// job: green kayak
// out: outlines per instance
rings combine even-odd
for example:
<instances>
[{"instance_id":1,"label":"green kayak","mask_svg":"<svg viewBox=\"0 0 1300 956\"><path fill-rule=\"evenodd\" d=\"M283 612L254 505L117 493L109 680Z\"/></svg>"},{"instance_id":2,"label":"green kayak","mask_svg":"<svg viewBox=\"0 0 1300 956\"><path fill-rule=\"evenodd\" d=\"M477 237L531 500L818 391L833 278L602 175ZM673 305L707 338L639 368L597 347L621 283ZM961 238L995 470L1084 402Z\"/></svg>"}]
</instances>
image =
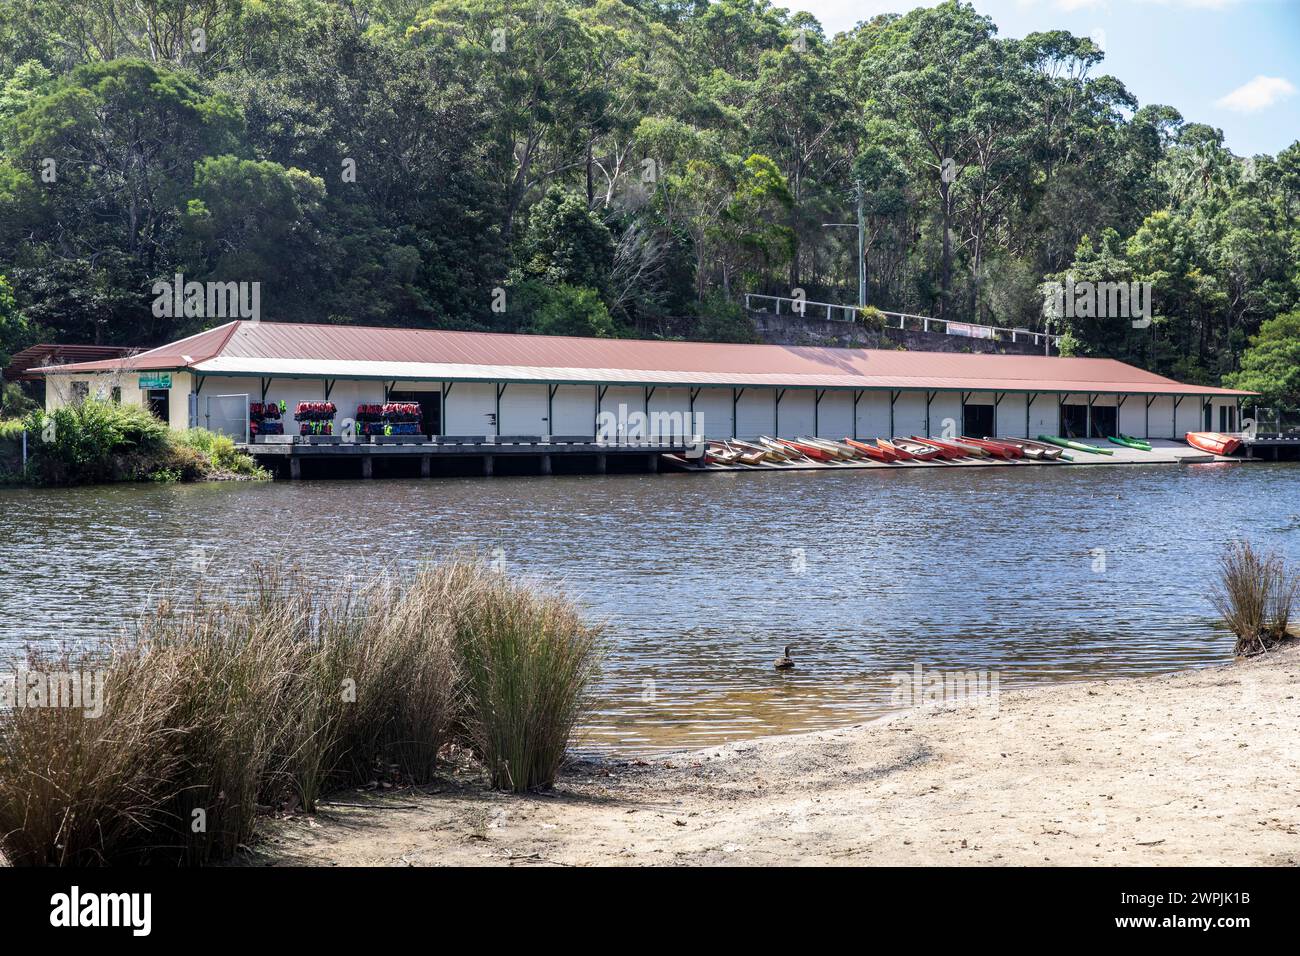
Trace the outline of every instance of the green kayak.
<instances>
[{"instance_id":1,"label":"green kayak","mask_svg":"<svg viewBox=\"0 0 1300 956\"><path fill-rule=\"evenodd\" d=\"M1113 449L1097 447L1067 439L1044 435L1038 435L1037 440L1073 450L1102 455L1113 455Z\"/></svg>"},{"instance_id":2,"label":"green kayak","mask_svg":"<svg viewBox=\"0 0 1300 956\"><path fill-rule=\"evenodd\" d=\"M1126 447L1134 449L1148 452L1152 451L1152 447L1147 443L1143 441L1121 435L1119 436L1107 436L1110 442Z\"/></svg>"}]
</instances>

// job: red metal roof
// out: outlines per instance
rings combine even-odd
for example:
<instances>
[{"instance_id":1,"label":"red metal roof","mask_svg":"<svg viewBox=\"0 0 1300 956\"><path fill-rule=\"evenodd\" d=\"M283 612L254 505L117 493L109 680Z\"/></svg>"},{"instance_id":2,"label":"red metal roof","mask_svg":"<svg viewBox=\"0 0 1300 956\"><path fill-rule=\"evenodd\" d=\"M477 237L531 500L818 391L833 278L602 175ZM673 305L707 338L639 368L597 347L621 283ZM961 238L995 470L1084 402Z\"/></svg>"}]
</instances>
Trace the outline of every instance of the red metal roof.
<instances>
[{"instance_id":1,"label":"red metal roof","mask_svg":"<svg viewBox=\"0 0 1300 956\"><path fill-rule=\"evenodd\" d=\"M41 370L59 372L126 370L192 369L200 373L314 377L659 384L822 387L1217 395L1241 396L1250 392L1183 384L1111 359L583 338L492 333L237 321L123 360L80 363Z\"/></svg>"},{"instance_id":2,"label":"red metal roof","mask_svg":"<svg viewBox=\"0 0 1300 956\"><path fill-rule=\"evenodd\" d=\"M126 356L141 350L130 347L90 345L73 345L42 343L20 350L12 355L8 365L0 371L1 376L10 381L26 380L31 381L40 377L31 370L47 366L89 362Z\"/></svg>"}]
</instances>

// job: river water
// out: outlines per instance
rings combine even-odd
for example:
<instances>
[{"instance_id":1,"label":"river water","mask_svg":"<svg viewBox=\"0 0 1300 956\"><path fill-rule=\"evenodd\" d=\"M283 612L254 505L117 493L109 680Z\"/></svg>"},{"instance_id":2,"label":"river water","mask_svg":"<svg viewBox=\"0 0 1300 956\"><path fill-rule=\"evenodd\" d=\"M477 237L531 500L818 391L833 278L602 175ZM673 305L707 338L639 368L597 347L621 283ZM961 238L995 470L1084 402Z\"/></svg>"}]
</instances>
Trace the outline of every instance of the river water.
<instances>
[{"instance_id":1,"label":"river water","mask_svg":"<svg viewBox=\"0 0 1300 956\"><path fill-rule=\"evenodd\" d=\"M69 490L0 489L0 654L30 642L90 640L118 629L161 587L187 587L199 578L235 580L257 559L292 558L326 576L469 549L503 560L509 570L560 586L608 623L611 637L595 712L584 728L584 746L634 753L847 723L886 712L898 672L997 672L1000 687L1158 672L1227 661L1232 638L1217 626L1208 593L1221 543L1238 534L1300 562L1300 466L1252 464L927 469L880 471L598 476L93 487ZM770 665L788 643L798 667L778 674Z\"/></svg>"}]
</instances>

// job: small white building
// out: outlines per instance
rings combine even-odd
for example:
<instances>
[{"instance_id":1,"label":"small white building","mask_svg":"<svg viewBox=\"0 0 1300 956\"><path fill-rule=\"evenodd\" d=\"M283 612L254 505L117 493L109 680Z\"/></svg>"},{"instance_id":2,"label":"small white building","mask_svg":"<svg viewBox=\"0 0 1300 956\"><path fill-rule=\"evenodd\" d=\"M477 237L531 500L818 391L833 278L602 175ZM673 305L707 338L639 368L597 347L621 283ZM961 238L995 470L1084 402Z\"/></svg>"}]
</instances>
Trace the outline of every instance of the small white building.
<instances>
[{"instance_id":1,"label":"small white building","mask_svg":"<svg viewBox=\"0 0 1300 956\"><path fill-rule=\"evenodd\" d=\"M1237 431L1240 401L1249 392L1183 384L1110 359L579 338L448 331L236 321L127 358L44 367L48 409L89 396L149 406L175 429L202 426L244 438L250 403L286 402L286 431L293 433L292 411L298 402L333 401L342 423L363 403L419 402L424 433L431 436L596 436L602 411L620 420L688 415L707 438L819 436L832 439L942 434L1101 437L1120 433L1145 438L1178 439L1191 430Z\"/></svg>"}]
</instances>

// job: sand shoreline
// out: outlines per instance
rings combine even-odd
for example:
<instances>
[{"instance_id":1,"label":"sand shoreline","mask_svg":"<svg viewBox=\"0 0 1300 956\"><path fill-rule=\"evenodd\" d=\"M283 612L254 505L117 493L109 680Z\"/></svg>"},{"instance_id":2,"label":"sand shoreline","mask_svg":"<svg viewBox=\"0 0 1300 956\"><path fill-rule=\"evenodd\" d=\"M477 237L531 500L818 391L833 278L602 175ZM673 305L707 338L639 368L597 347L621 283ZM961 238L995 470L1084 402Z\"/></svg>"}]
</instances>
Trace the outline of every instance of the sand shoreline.
<instances>
[{"instance_id":1,"label":"sand shoreline","mask_svg":"<svg viewBox=\"0 0 1300 956\"><path fill-rule=\"evenodd\" d=\"M566 770L553 793L522 797L489 792L475 772L467 769L424 791L336 794L317 816L278 821L257 853L269 865L603 865L830 864L959 865L1296 865L1300 860L1300 648L1294 643L1259 659L1160 676L1073 683L1002 693L996 707L926 708L840 729L750 740L645 760L577 763Z\"/></svg>"}]
</instances>

